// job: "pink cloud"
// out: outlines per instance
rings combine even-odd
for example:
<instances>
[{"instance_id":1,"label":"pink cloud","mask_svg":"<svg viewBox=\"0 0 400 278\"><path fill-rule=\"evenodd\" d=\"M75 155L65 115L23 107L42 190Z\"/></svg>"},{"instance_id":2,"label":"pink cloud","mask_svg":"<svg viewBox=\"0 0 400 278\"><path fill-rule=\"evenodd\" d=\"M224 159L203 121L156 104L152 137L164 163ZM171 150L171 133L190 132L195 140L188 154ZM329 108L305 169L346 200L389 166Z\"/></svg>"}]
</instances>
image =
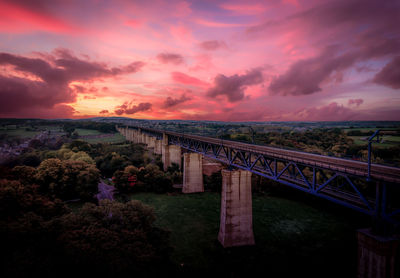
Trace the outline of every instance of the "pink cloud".
<instances>
[{"instance_id":1,"label":"pink cloud","mask_svg":"<svg viewBox=\"0 0 400 278\"><path fill-rule=\"evenodd\" d=\"M237 4L239 3L225 3L220 5L220 7L224 9L232 12L236 14L250 15L254 15L259 14L265 12L267 8L265 4L251 4L243 3Z\"/></svg>"},{"instance_id":2,"label":"pink cloud","mask_svg":"<svg viewBox=\"0 0 400 278\"><path fill-rule=\"evenodd\" d=\"M171 75L173 80L176 82L183 84L199 86L205 86L209 85L207 83L196 78L185 74L180 72L172 72Z\"/></svg>"},{"instance_id":3,"label":"pink cloud","mask_svg":"<svg viewBox=\"0 0 400 278\"><path fill-rule=\"evenodd\" d=\"M291 119L301 121L346 121L355 119L359 115L350 109L336 103L337 102L333 102L325 106L308 108L300 111L291 116Z\"/></svg>"},{"instance_id":4,"label":"pink cloud","mask_svg":"<svg viewBox=\"0 0 400 278\"><path fill-rule=\"evenodd\" d=\"M31 32L34 30L40 30L49 32L60 33L69 33L71 34L80 31L80 28L71 24L67 23L60 19L53 16L53 15L44 13L43 11L34 10L12 2L8 1L0 1L0 30L4 32Z\"/></svg>"},{"instance_id":5,"label":"pink cloud","mask_svg":"<svg viewBox=\"0 0 400 278\"><path fill-rule=\"evenodd\" d=\"M130 20L125 21L125 25L133 28L137 28L141 26L143 24L139 21L134 19L130 19Z\"/></svg>"},{"instance_id":6,"label":"pink cloud","mask_svg":"<svg viewBox=\"0 0 400 278\"><path fill-rule=\"evenodd\" d=\"M194 21L198 24L201 25L208 27L226 28L239 27L248 26L248 24L240 23L227 23L215 21L199 18Z\"/></svg>"}]
</instances>

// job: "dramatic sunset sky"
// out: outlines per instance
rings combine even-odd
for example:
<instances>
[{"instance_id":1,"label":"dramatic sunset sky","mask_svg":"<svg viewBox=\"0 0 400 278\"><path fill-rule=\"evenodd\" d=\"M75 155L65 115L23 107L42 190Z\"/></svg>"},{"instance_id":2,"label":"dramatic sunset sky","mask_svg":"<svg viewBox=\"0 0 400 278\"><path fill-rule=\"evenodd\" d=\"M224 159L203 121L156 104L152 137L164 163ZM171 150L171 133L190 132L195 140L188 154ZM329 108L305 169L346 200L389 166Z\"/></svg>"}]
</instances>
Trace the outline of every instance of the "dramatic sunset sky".
<instances>
[{"instance_id":1,"label":"dramatic sunset sky","mask_svg":"<svg viewBox=\"0 0 400 278\"><path fill-rule=\"evenodd\" d=\"M77 118L96 116L124 116L133 118L243 121L394 120L400 120L400 0L336 0L332 1L314 0L226 1L122 0L113 1L91 0L0 0L0 117Z\"/></svg>"}]
</instances>

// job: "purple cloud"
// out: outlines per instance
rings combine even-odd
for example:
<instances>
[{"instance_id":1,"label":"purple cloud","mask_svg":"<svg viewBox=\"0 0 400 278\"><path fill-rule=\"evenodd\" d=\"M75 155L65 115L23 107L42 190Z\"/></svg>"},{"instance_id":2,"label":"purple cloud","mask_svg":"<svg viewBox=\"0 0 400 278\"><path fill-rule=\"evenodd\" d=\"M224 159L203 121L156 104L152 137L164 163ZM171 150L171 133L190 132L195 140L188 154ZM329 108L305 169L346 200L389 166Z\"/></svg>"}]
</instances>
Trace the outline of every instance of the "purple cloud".
<instances>
[{"instance_id":1,"label":"purple cloud","mask_svg":"<svg viewBox=\"0 0 400 278\"><path fill-rule=\"evenodd\" d=\"M164 102L163 108L169 108L177 105L187 101L192 99L189 97L184 93L180 96L182 97L177 98L167 97L167 98Z\"/></svg>"},{"instance_id":2,"label":"purple cloud","mask_svg":"<svg viewBox=\"0 0 400 278\"><path fill-rule=\"evenodd\" d=\"M76 101L76 94L85 89L81 86L74 86L75 90L69 89L69 83L75 81L89 81L97 78L114 76L138 71L144 64L141 62L135 62L126 66L112 68L108 68L105 64L83 60L76 57L68 50L64 49L56 49L53 55L47 55L48 60L37 58L31 58L5 53L0 53L0 65L7 65L12 66L14 70L36 76L39 80L35 80L14 76L0 76L0 111L10 113L22 110L27 106L52 108L54 105L62 103L70 103Z\"/></svg>"},{"instance_id":3,"label":"purple cloud","mask_svg":"<svg viewBox=\"0 0 400 278\"><path fill-rule=\"evenodd\" d=\"M132 103L125 102L125 103L121 105L116 107L114 113L118 115L127 114L134 114L138 112L150 110L152 108L152 104L150 103L140 103L137 105L132 105Z\"/></svg>"},{"instance_id":4,"label":"purple cloud","mask_svg":"<svg viewBox=\"0 0 400 278\"><path fill-rule=\"evenodd\" d=\"M183 57L179 54L171 53L161 53L157 55L157 58L160 62L165 64L169 63L176 64L174 65L182 64L184 61Z\"/></svg>"},{"instance_id":5,"label":"purple cloud","mask_svg":"<svg viewBox=\"0 0 400 278\"><path fill-rule=\"evenodd\" d=\"M215 97L221 95L225 95L229 102L234 102L242 100L244 97L244 90L247 86L259 84L263 82L263 77L261 69L254 69L250 71L243 75L237 75L237 74L228 77L222 74L217 75L214 80L214 86L207 91L206 95L210 97Z\"/></svg>"},{"instance_id":6,"label":"purple cloud","mask_svg":"<svg viewBox=\"0 0 400 278\"><path fill-rule=\"evenodd\" d=\"M400 56L397 56L390 62L379 72L376 74L373 80L376 83L393 88L394 89L400 89Z\"/></svg>"},{"instance_id":7,"label":"purple cloud","mask_svg":"<svg viewBox=\"0 0 400 278\"><path fill-rule=\"evenodd\" d=\"M363 99L350 99L349 98L348 103L349 106L354 105L358 107L359 106L364 102Z\"/></svg>"},{"instance_id":8,"label":"purple cloud","mask_svg":"<svg viewBox=\"0 0 400 278\"><path fill-rule=\"evenodd\" d=\"M227 46L225 42L216 40L211 40L207 41L204 41L199 44L200 47L204 50L211 51L216 50L220 48L227 48Z\"/></svg>"}]
</instances>

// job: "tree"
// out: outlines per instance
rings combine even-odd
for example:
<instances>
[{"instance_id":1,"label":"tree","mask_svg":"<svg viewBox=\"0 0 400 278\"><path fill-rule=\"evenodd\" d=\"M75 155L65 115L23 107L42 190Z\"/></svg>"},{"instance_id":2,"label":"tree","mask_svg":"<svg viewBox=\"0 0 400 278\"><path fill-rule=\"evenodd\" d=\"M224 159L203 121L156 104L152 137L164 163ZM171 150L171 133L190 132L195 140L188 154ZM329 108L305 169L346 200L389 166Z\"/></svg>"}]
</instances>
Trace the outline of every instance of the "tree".
<instances>
[{"instance_id":1,"label":"tree","mask_svg":"<svg viewBox=\"0 0 400 278\"><path fill-rule=\"evenodd\" d=\"M35 176L37 172L35 168L28 166L17 166L13 168L11 172L14 177L14 179L18 180L23 184L27 185L31 185L36 183Z\"/></svg>"},{"instance_id":2,"label":"tree","mask_svg":"<svg viewBox=\"0 0 400 278\"><path fill-rule=\"evenodd\" d=\"M79 151L75 153L73 152L70 157L69 160L77 161L81 161L90 164L95 164L94 160L85 152L81 151Z\"/></svg>"},{"instance_id":3,"label":"tree","mask_svg":"<svg viewBox=\"0 0 400 278\"><path fill-rule=\"evenodd\" d=\"M160 169L157 165L151 164L147 164L146 167L139 172L139 180L143 181L144 182L146 191L149 191L159 193L164 193L170 191L172 188L172 181L170 175L167 174L160 170Z\"/></svg>"},{"instance_id":4,"label":"tree","mask_svg":"<svg viewBox=\"0 0 400 278\"><path fill-rule=\"evenodd\" d=\"M124 204L115 201L103 200L99 206L92 204L87 204L77 213L64 215L56 224L62 226L62 232L59 237L62 248L68 252L68 258L71 264L81 269L85 269L90 273L115 276L119 277L123 275L136 276L146 275L147 277L162 273L164 265L168 265L170 249L168 243L169 233L154 226L155 217L152 208L134 200Z\"/></svg>"},{"instance_id":5,"label":"tree","mask_svg":"<svg viewBox=\"0 0 400 278\"><path fill-rule=\"evenodd\" d=\"M67 133L67 137L71 137L72 132L74 132L75 128L69 125L65 124L64 123L63 130Z\"/></svg>"},{"instance_id":6,"label":"tree","mask_svg":"<svg viewBox=\"0 0 400 278\"><path fill-rule=\"evenodd\" d=\"M139 172L139 169L134 166L131 165L126 167L123 171L119 170L116 171L113 176L114 185L120 193L126 193L131 192L135 189L131 186L131 182L129 181L130 177L137 176Z\"/></svg>"},{"instance_id":7,"label":"tree","mask_svg":"<svg viewBox=\"0 0 400 278\"><path fill-rule=\"evenodd\" d=\"M166 271L170 263L169 233L154 226L155 217L152 208L144 205L138 201L131 201L125 204L116 202L104 201L98 206L88 203L75 213L70 212L60 200L54 200L46 196L40 195L35 186L24 185L18 181L0 180L0 277L34 277L38 276L51 277L73 277L79 269L79 276L85 275L99 277L114 276L118 277L139 276L153 277L159 276Z\"/></svg>"},{"instance_id":8,"label":"tree","mask_svg":"<svg viewBox=\"0 0 400 278\"><path fill-rule=\"evenodd\" d=\"M64 200L76 198L81 198L85 200L91 200L97 192L97 187L100 176L99 170L93 165L80 161L70 161L68 160L62 161L58 159L48 159L43 161L37 169L36 179L41 187L41 191L55 196Z\"/></svg>"},{"instance_id":9,"label":"tree","mask_svg":"<svg viewBox=\"0 0 400 278\"><path fill-rule=\"evenodd\" d=\"M123 171L120 170L115 172L113 177L115 186L119 191L120 193L124 193L143 190L144 191L160 193L164 193L172 189L172 179L170 173L165 173L159 169L157 165L152 164L148 164L146 167L142 167L139 169L131 165L126 167ZM134 176L132 175L136 175L138 182L137 186L131 188L130 184L129 177Z\"/></svg>"}]
</instances>

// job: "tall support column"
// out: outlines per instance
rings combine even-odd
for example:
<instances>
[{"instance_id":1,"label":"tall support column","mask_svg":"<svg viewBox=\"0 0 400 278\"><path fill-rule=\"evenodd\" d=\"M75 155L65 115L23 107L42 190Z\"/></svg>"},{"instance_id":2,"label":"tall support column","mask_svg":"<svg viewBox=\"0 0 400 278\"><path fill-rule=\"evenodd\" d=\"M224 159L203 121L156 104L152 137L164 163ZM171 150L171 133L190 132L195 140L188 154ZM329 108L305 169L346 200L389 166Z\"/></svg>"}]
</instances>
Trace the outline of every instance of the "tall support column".
<instances>
[{"instance_id":1,"label":"tall support column","mask_svg":"<svg viewBox=\"0 0 400 278\"><path fill-rule=\"evenodd\" d=\"M398 238L373 235L369 229L362 229L364 230L359 230L357 235L358 241L358 278L394 278L400 276L400 266L396 270L396 266L399 262L399 258L395 256L398 252L399 244L399 240Z\"/></svg>"},{"instance_id":2,"label":"tall support column","mask_svg":"<svg viewBox=\"0 0 400 278\"><path fill-rule=\"evenodd\" d=\"M203 159L201 154L195 153L184 153L183 180L183 186L182 193L189 193L204 192L203 175L203 165L202 161Z\"/></svg>"},{"instance_id":3,"label":"tall support column","mask_svg":"<svg viewBox=\"0 0 400 278\"><path fill-rule=\"evenodd\" d=\"M148 148L155 148L155 144L156 138L154 137L149 136L148 141Z\"/></svg>"},{"instance_id":4,"label":"tall support column","mask_svg":"<svg viewBox=\"0 0 400 278\"><path fill-rule=\"evenodd\" d=\"M171 167L173 162L179 166L179 169L181 169L182 161L182 156L181 147L175 145L171 145L169 146L170 158L170 165Z\"/></svg>"},{"instance_id":5,"label":"tall support column","mask_svg":"<svg viewBox=\"0 0 400 278\"><path fill-rule=\"evenodd\" d=\"M170 155L168 141L168 134L167 136L164 132L162 142L162 159L164 171L168 171L167 170L170 165Z\"/></svg>"},{"instance_id":6,"label":"tall support column","mask_svg":"<svg viewBox=\"0 0 400 278\"><path fill-rule=\"evenodd\" d=\"M157 140L159 139L155 140L155 144L154 151L155 154L162 154L162 140Z\"/></svg>"},{"instance_id":7,"label":"tall support column","mask_svg":"<svg viewBox=\"0 0 400 278\"><path fill-rule=\"evenodd\" d=\"M255 245L253 230L252 217L251 173L252 172L241 170L230 171L228 170L222 170L222 183L221 204L220 227L218 239L224 247L240 246L245 245Z\"/></svg>"},{"instance_id":8,"label":"tall support column","mask_svg":"<svg viewBox=\"0 0 400 278\"><path fill-rule=\"evenodd\" d=\"M136 143L136 142L137 138L136 140L137 136L137 132L134 128L132 131L132 142L135 143Z\"/></svg>"},{"instance_id":9,"label":"tall support column","mask_svg":"<svg viewBox=\"0 0 400 278\"><path fill-rule=\"evenodd\" d=\"M137 130L135 132L135 137L134 142L138 144L139 142L140 144L140 132L141 131Z\"/></svg>"},{"instance_id":10,"label":"tall support column","mask_svg":"<svg viewBox=\"0 0 400 278\"><path fill-rule=\"evenodd\" d=\"M178 165L180 169L181 167L181 148L178 146L172 145L168 145L168 136L165 134L163 134L162 147L162 159L164 167L164 171L166 171L170 165L171 167L173 162Z\"/></svg>"},{"instance_id":11,"label":"tall support column","mask_svg":"<svg viewBox=\"0 0 400 278\"><path fill-rule=\"evenodd\" d=\"M128 141L131 141L132 143L133 139L133 129L128 129Z\"/></svg>"}]
</instances>

